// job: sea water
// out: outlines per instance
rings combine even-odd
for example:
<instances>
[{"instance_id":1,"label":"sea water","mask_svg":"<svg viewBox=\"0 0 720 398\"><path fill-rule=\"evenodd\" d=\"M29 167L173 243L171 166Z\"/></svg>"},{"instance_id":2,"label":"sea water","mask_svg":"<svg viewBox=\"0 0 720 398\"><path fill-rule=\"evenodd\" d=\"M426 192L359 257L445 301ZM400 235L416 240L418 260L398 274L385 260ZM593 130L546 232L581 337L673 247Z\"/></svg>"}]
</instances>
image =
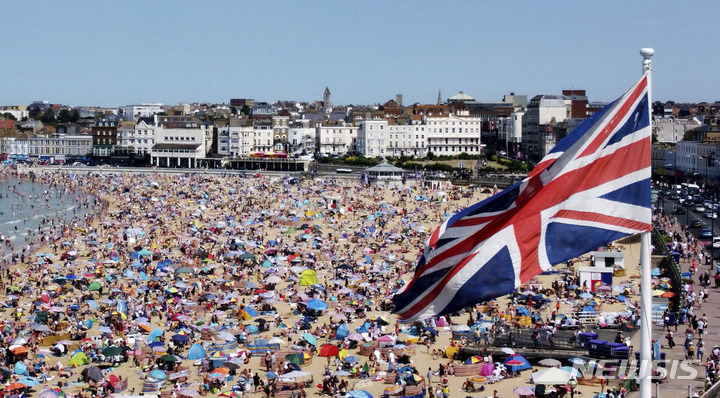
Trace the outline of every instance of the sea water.
<instances>
[{"instance_id":1,"label":"sea water","mask_svg":"<svg viewBox=\"0 0 720 398\"><path fill-rule=\"evenodd\" d=\"M74 192L58 185L53 187L39 183L11 178L2 178L0 182L0 233L2 237L1 252L0 256L4 258L10 254L13 247L15 252L21 251L23 246L27 244L29 235L38 234L38 226L42 230L46 230L52 227L52 221L56 227L74 218L80 219L93 209L87 205L89 196L80 191ZM42 224L43 219L48 222Z\"/></svg>"}]
</instances>

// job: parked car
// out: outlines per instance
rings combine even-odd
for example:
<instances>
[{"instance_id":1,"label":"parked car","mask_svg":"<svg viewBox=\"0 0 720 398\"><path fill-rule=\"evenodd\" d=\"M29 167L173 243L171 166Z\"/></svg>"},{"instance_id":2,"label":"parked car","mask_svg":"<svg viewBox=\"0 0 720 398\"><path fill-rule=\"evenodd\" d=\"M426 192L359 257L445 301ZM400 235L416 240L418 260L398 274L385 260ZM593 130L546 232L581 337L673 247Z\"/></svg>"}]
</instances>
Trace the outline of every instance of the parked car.
<instances>
[{"instance_id":1,"label":"parked car","mask_svg":"<svg viewBox=\"0 0 720 398\"><path fill-rule=\"evenodd\" d=\"M712 233L710 229L708 228L703 228L699 236L701 238L710 238L712 237Z\"/></svg>"},{"instance_id":2,"label":"parked car","mask_svg":"<svg viewBox=\"0 0 720 398\"><path fill-rule=\"evenodd\" d=\"M703 204L699 203L695 205L694 209L696 212L700 212L702 213L706 211L705 206Z\"/></svg>"},{"instance_id":3,"label":"parked car","mask_svg":"<svg viewBox=\"0 0 720 398\"><path fill-rule=\"evenodd\" d=\"M707 210L705 213L705 217L708 218L716 219L717 218L717 214L715 211L711 210Z\"/></svg>"},{"instance_id":4,"label":"parked car","mask_svg":"<svg viewBox=\"0 0 720 398\"><path fill-rule=\"evenodd\" d=\"M675 209L674 213L677 215L685 214L686 212L685 208L681 206L676 206Z\"/></svg>"},{"instance_id":5,"label":"parked car","mask_svg":"<svg viewBox=\"0 0 720 398\"><path fill-rule=\"evenodd\" d=\"M712 243L712 247L715 249L720 249L720 236L714 236L713 239Z\"/></svg>"},{"instance_id":6,"label":"parked car","mask_svg":"<svg viewBox=\"0 0 720 398\"><path fill-rule=\"evenodd\" d=\"M692 228L698 228L702 227L702 222L698 219L692 219L694 220L690 221L690 225L688 225Z\"/></svg>"}]
</instances>

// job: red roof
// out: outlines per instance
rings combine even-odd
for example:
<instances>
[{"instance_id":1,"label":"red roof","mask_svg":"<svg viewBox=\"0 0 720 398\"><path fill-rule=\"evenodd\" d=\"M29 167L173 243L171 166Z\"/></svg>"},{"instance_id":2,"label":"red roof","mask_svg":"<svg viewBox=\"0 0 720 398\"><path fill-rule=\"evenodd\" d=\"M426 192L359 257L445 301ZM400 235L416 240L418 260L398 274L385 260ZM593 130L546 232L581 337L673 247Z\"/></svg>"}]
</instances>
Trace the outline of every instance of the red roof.
<instances>
[{"instance_id":1,"label":"red roof","mask_svg":"<svg viewBox=\"0 0 720 398\"><path fill-rule=\"evenodd\" d=\"M0 129L13 129L14 127L14 121L10 120L0 120Z\"/></svg>"}]
</instances>

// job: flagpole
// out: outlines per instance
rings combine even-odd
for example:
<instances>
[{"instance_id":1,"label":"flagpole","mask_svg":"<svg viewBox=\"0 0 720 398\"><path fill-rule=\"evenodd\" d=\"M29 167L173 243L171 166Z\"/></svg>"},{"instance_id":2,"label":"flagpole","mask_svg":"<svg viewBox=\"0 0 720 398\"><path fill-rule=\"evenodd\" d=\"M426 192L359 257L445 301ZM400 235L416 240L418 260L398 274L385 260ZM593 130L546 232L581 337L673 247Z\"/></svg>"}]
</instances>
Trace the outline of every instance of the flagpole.
<instances>
[{"instance_id":1,"label":"flagpole","mask_svg":"<svg viewBox=\"0 0 720 398\"><path fill-rule=\"evenodd\" d=\"M641 300L640 309L641 313L640 340L640 361L639 372L640 370L639 398L651 398L652 354L651 342L652 340L652 301L651 278L651 232L646 232L641 235L640 268L641 266ZM648 112L652 111L651 92L651 75L652 65L650 59L654 53L653 48L643 48L639 51L643 59L643 74L647 73L647 99ZM652 120L651 112L648 117Z\"/></svg>"}]
</instances>

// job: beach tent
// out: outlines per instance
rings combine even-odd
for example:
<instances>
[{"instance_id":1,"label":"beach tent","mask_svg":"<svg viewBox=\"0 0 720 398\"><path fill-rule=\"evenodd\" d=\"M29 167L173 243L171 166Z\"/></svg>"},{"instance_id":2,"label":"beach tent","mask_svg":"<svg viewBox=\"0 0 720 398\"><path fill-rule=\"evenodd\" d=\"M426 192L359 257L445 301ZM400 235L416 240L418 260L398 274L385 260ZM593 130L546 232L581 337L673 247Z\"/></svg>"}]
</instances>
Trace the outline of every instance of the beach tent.
<instances>
[{"instance_id":1,"label":"beach tent","mask_svg":"<svg viewBox=\"0 0 720 398\"><path fill-rule=\"evenodd\" d=\"M17 361L14 367L14 373L20 375L26 375L27 373L27 366L23 364L24 363Z\"/></svg>"},{"instance_id":2,"label":"beach tent","mask_svg":"<svg viewBox=\"0 0 720 398\"><path fill-rule=\"evenodd\" d=\"M300 278L300 282L299 282L301 286L310 286L316 284L318 284L318 281L315 270L308 269L304 271L303 271Z\"/></svg>"},{"instance_id":3,"label":"beach tent","mask_svg":"<svg viewBox=\"0 0 720 398\"><path fill-rule=\"evenodd\" d=\"M504 362L504 365L512 372L516 372L528 369L532 367L528 361L523 357L519 355L515 354L516 355L509 355Z\"/></svg>"},{"instance_id":4,"label":"beach tent","mask_svg":"<svg viewBox=\"0 0 720 398\"><path fill-rule=\"evenodd\" d=\"M192 360L196 360L204 358L206 354L205 350L201 344L193 344L190 348L188 353L187 355L187 359Z\"/></svg>"},{"instance_id":5,"label":"beach tent","mask_svg":"<svg viewBox=\"0 0 720 398\"><path fill-rule=\"evenodd\" d=\"M337 329L335 338L339 340L341 340L348 336L349 332L349 330L346 324L341 324Z\"/></svg>"},{"instance_id":6,"label":"beach tent","mask_svg":"<svg viewBox=\"0 0 720 398\"><path fill-rule=\"evenodd\" d=\"M159 337L163 334L163 330L159 329L155 329L151 331L148 337L147 342L148 344L154 342Z\"/></svg>"},{"instance_id":7,"label":"beach tent","mask_svg":"<svg viewBox=\"0 0 720 398\"><path fill-rule=\"evenodd\" d=\"M69 365L74 366L80 366L85 365L90 363L90 362L86 354L82 352L79 352L72 356L72 357L70 361L69 360Z\"/></svg>"},{"instance_id":8,"label":"beach tent","mask_svg":"<svg viewBox=\"0 0 720 398\"><path fill-rule=\"evenodd\" d=\"M97 282L93 282L88 286L88 290L91 291L98 291L101 289L101 285Z\"/></svg>"},{"instance_id":9,"label":"beach tent","mask_svg":"<svg viewBox=\"0 0 720 398\"><path fill-rule=\"evenodd\" d=\"M534 384L555 385L558 384L567 384L569 380L573 377L573 374L564 370L556 368L550 368L545 370L534 373L531 376L531 382Z\"/></svg>"}]
</instances>

